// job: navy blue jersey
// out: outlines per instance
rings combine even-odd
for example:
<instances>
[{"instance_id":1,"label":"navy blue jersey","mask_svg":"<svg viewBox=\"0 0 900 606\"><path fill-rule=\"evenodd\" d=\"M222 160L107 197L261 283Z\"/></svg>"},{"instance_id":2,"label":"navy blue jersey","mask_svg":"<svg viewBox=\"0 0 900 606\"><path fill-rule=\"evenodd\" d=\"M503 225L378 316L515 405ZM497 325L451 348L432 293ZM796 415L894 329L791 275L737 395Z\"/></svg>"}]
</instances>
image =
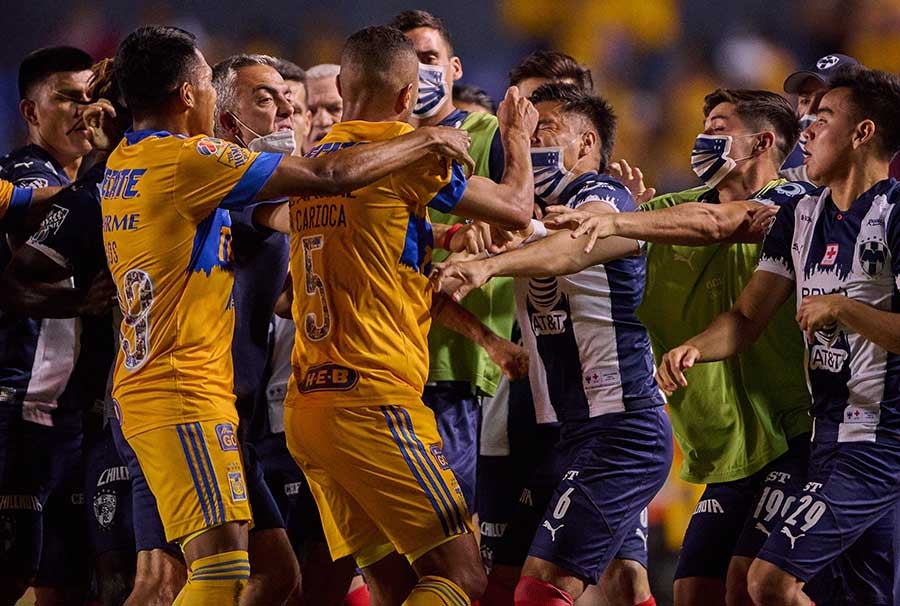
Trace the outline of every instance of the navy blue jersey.
<instances>
[{"instance_id":1,"label":"navy blue jersey","mask_svg":"<svg viewBox=\"0 0 900 606\"><path fill-rule=\"evenodd\" d=\"M854 201L848 211L836 208L826 187L795 196L782 207L764 243L758 268L795 281L798 305L805 296L836 294L847 296L881 310L900 314L900 214L896 211L900 197L900 183L890 178L878 183ZM817 440L844 442L868 442L900 438L900 356L889 352L844 326L837 324L816 332L813 342L808 344L807 369L813 397L812 414L816 420L815 435Z\"/></svg>"},{"instance_id":2,"label":"navy blue jersey","mask_svg":"<svg viewBox=\"0 0 900 606\"><path fill-rule=\"evenodd\" d=\"M664 401L654 379L654 366L648 333L635 314L643 295L645 276L645 258L641 255L597 265L568 276L516 280L517 312L525 343L531 354L530 377L538 422L581 420L610 413L629 411L662 405ZM616 212L630 212L635 210L634 200L626 187L608 175L587 173L569 184L560 197L560 203L575 209L584 203L599 202L607 204Z\"/></svg>"},{"instance_id":3,"label":"navy blue jersey","mask_svg":"<svg viewBox=\"0 0 900 606\"><path fill-rule=\"evenodd\" d=\"M99 186L104 176L105 164L101 163L91 167L76 183L54 195L48 215L38 230L31 236L26 245L37 250L71 273L75 288L87 289L99 274L108 272L102 237L102 218ZM78 336L79 352L71 377L58 401L63 409L74 409L96 405L102 406L105 396L108 376L117 351L115 338L116 328L111 310L105 314L81 317L79 321L80 332Z\"/></svg>"},{"instance_id":4,"label":"navy blue jersey","mask_svg":"<svg viewBox=\"0 0 900 606\"><path fill-rule=\"evenodd\" d=\"M0 311L0 403L10 403L23 406L22 418L46 425L54 425L54 415L59 406L58 400L73 370L77 354L76 321L72 319L39 319L10 314ZM46 151L35 145L28 145L12 152L0 160L0 177L19 187L35 188L51 186L67 186L70 182L61 165ZM7 238L0 238L0 272L6 268L12 255ZM61 217L51 212L45 220L45 225L51 226Z\"/></svg>"}]
</instances>

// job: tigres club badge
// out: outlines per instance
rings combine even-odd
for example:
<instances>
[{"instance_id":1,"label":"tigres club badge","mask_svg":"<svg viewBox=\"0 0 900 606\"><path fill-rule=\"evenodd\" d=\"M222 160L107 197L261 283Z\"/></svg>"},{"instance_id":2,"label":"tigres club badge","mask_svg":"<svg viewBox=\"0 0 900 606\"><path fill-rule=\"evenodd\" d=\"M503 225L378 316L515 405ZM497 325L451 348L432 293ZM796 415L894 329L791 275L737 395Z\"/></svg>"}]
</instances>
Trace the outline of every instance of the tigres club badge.
<instances>
[{"instance_id":1,"label":"tigres club badge","mask_svg":"<svg viewBox=\"0 0 900 606\"><path fill-rule=\"evenodd\" d=\"M247 501L247 493L243 473L238 463L231 463L227 469L227 475L231 496L233 502Z\"/></svg>"}]
</instances>

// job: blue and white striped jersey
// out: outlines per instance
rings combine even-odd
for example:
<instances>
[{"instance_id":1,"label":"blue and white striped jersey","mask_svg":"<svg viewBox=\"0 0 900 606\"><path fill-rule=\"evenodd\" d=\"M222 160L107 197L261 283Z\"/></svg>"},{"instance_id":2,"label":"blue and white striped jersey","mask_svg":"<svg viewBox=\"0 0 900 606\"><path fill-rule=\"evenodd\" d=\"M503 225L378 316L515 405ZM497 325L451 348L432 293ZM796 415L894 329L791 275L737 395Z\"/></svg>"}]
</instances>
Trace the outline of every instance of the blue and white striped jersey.
<instances>
[{"instance_id":1,"label":"blue and white striped jersey","mask_svg":"<svg viewBox=\"0 0 900 606\"><path fill-rule=\"evenodd\" d=\"M900 218L896 209L900 200L900 183L890 178L878 183L854 201L849 210L843 212L834 205L827 187L796 196L782 207L764 243L757 271L771 272L795 281L798 306L804 297L834 293L850 297L881 310L900 313ZM842 325L838 324L816 332L813 342L807 344L807 370L813 398L812 414L816 421L815 435L818 440L844 442L876 441L887 438L900 439L900 356L889 352Z\"/></svg>"},{"instance_id":2,"label":"blue and white striped jersey","mask_svg":"<svg viewBox=\"0 0 900 606\"><path fill-rule=\"evenodd\" d=\"M547 278L516 279L517 313L525 344L531 355L529 372L538 423L582 420L610 413L622 412L663 405L664 401L654 379L654 366L648 333L635 314L643 295L645 276L644 254L594 266L572 275ZM574 180L562 193L559 202L574 208L589 202L604 202L617 212L635 211L634 200L626 187L607 175L588 173Z\"/></svg>"}]
</instances>

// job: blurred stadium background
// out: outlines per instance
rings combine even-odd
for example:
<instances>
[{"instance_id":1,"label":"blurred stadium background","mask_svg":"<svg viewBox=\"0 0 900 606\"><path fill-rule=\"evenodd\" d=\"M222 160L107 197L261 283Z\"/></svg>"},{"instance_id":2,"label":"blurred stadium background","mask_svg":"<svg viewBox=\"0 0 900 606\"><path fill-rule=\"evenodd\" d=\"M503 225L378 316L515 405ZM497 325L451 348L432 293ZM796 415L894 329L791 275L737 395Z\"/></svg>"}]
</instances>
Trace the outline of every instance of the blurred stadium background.
<instances>
[{"instance_id":1,"label":"blurred stadium background","mask_svg":"<svg viewBox=\"0 0 900 606\"><path fill-rule=\"evenodd\" d=\"M785 75L829 52L847 53L871 67L900 73L900 0L786 0L767 2L753 0L502 0L409 1L389 0L322 0L314 1L174 0L62 2L51 0L31 0L4 6L4 43L0 48L0 148L5 152L22 143L25 134L17 108L16 74L18 63L27 52L46 45L71 44L85 49L96 58L111 56L122 36L138 25L154 23L175 24L196 33L211 64L235 52L262 52L287 58L303 66L337 61L344 38L358 28L387 21L401 10L420 7L446 19L464 68L463 82L482 86L496 101L503 95L508 69L529 51L557 47L591 68L598 92L611 100L620 118L614 158L623 157L643 168L648 183L664 193L697 184L689 168L690 147L702 124L702 96L719 86L762 88L780 92ZM669 483L656 499L651 516L651 571L655 594L660 605L669 604L675 557L688 519L702 487L677 481L677 459Z\"/></svg>"}]
</instances>

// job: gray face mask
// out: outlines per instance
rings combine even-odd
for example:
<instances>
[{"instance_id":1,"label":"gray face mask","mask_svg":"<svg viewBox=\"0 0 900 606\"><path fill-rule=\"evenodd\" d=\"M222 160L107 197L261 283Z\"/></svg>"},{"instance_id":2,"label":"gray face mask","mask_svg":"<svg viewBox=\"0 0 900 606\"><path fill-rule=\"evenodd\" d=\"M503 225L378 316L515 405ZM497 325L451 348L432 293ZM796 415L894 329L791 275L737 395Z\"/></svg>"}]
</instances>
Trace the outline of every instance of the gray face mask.
<instances>
[{"instance_id":1,"label":"gray face mask","mask_svg":"<svg viewBox=\"0 0 900 606\"><path fill-rule=\"evenodd\" d=\"M276 131L267 135L260 135L249 127L232 112L228 113L242 126L256 136L256 137L246 144L237 137L239 142L252 151L259 152L263 152L278 153L286 155L293 155L296 150L296 143L293 130L286 130Z\"/></svg>"}]
</instances>

